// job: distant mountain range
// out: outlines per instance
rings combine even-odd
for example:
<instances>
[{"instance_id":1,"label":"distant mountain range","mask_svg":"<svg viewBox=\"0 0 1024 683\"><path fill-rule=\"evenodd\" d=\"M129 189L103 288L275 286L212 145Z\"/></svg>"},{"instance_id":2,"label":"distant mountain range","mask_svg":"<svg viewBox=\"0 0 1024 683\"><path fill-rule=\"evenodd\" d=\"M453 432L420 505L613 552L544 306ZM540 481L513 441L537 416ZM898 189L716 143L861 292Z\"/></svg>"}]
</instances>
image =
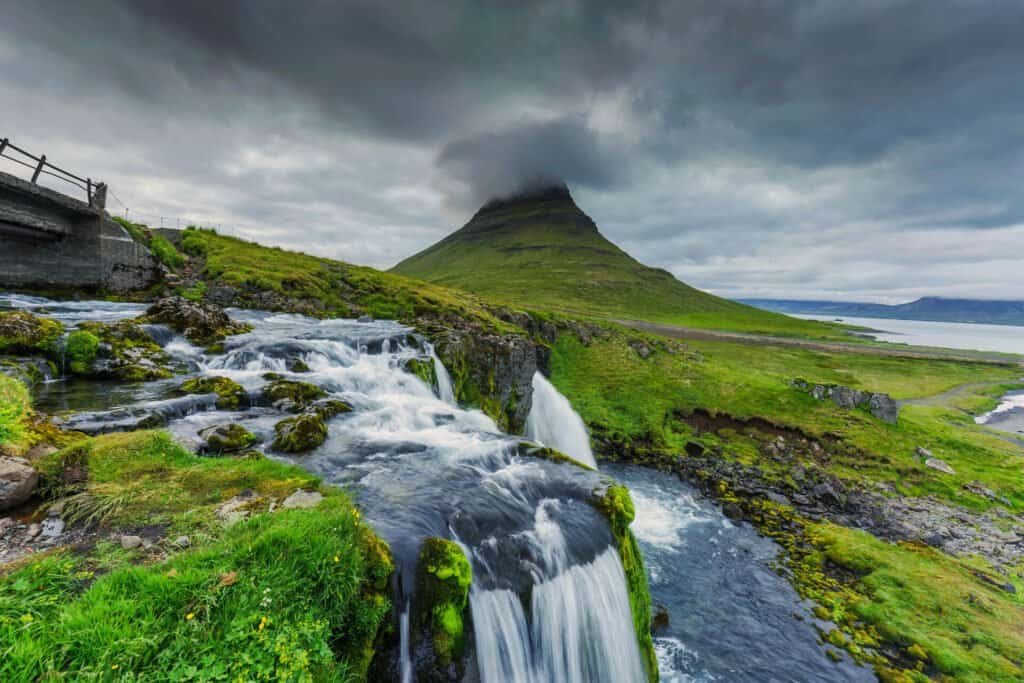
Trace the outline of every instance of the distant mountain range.
<instances>
[{"instance_id":1,"label":"distant mountain range","mask_svg":"<svg viewBox=\"0 0 1024 683\"><path fill-rule=\"evenodd\" d=\"M925 297L911 302L894 305L848 302L776 299L740 299L744 303L771 311L789 314L804 314L949 322L977 323L1024 326L1024 301L956 299L935 297Z\"/></svg>"}]
</instances>

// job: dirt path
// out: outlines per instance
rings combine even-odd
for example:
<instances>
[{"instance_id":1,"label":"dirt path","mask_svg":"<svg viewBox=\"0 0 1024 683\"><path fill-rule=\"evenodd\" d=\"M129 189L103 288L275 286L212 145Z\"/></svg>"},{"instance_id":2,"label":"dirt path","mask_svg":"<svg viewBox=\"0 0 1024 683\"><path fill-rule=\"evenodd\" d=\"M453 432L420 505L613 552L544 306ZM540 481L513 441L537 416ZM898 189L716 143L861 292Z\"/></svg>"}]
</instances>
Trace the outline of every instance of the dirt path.
<instances>
[{"instance_id":1,"label":"dirt path","mask_svg":"<svg viewBox=\"0 0 1024 683\"><path fill-rule=\"evenodd\" d=\"M863 345L852 343L824 341L702 329L641 321L623 320L613 320L612 322L639 330L673 338L695 340L723 341L768 346L788 347L819 351L937 360L967 361L1003 365L1017 364L1024 367L1024 359L1008 355L977 351L920 347L899 348Z\"/></svg>"}]
</instances>

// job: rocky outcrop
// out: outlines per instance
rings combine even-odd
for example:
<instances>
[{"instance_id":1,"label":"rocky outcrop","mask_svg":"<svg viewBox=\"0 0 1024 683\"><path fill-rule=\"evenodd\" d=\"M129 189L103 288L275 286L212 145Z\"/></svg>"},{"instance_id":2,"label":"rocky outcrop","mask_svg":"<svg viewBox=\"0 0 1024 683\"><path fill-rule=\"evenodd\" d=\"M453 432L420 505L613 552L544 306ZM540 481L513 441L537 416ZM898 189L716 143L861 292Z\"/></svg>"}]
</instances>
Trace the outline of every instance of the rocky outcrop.
<instances>
[{"instance_id":1,"label":"rocky outcrop","mask_svg":"<svg viewBox=\"0 0 1024 683\"><path fill-rule=\"evenodd\" d=\"M849 410L860 408L866 409L875 417L890 424L894 424L898 421L899 404L887 394L863 391L846 386L831 384L814 384L801 379L797 379L792 381L792 386L798 390L808 394L817 400L830 400L841 408Z\"/></svg>"},{"instance_id":2,"label":"rocky outcrop","mask_svg":"<svg viewBox=\"0 0 1024 683\"><path fill-rule=\"evenodd\" d=\"M11 311L9 312L0 312L0 353L9 354L32 354L36 353L51 354L57 351L63 328L61 322L22 311Z\"/></svg>"},{"instance_id":3,"label":"rocky outcrop","mask_svg":"<svg viewBox=\"0 0 1024 683\"><path fill-rule=\"evenodd\" d=\"M82 359L81 365L76 368L76 374L95 378L134 381L149 381L173 376L169 357L138 322L129 319L110 323L90 322L80 324L80 330L96 338L97 342L88 360Z\"/></svg>"},{"instance_id":4,"label":"rocky outcrop","mask_svg":"<svg viewBox=\"0 0 1024 683\"><path fill-rule=\"evenodd\" d=\"M438 538L427 538L419 555L416 571L416 598L413 604L413 656L417 680L431 682L461 681L467 668L466 656L469 651L466 645L472 634L468 624L469 612L468 598L472 575L471 565L458 544L450 540Z\"/></svg>"},{"instance_id":5,"label":"rocky outcrop","mask_svg":"<svg viewBox=\"0 0 1024 683\"><path fill-rule=\"evenodd\" d=\"M0 456L0 510L10 509L28 500L35 490L39 479L37 472L28 461L20 458Z\"/></svg>"},{"instance_id":6,"label":"rocky outcrop","mask_svg":"<svg viewBox=\"0 0 1024 683\"><path fill-rule=\"evenodd\" d=\"M223 423L206 427L198 433L201 441L199 451L208 455L218 455L241 451L256 443L257 437L244 427L236 423Z\"/></svg>"},{"instance_id":7,"label":"rocky outcrop","mask_svg":"<svg viewBox=\"0 0 1024 683\"><path fill-rule=\"evenodd\" d=\"M275 437L272 444L274 449L288 453L297 453L306 452L315 448L325 441L327 436L327 428L323 417L315 413L306 413L284 419L275 425Z\"/></svg>"},{"instance_id":8,"label":"rocky outcrop","mask_svg":"<svg viewBox=\"0 0 1024 683\"><path fill-rule=\"evenodd\" d=\"M148 308L146 314L139 321L165 324L184 335L193 344L208 345L224 340L227 336L249 332L252 328L246 323L233 321L219 306L207 303L195 302L179 296L162 298Z\"/></svg>"},{"instance_id":9,"label":"rocky outcrop","mask_svg":"<svg viewBox=\"0 0 1024 683\"><path fill-rule=\"evenodd\" d=\"M224 410L233 410L247 406L249 402L248 392L235 381L223 376L203 376L188 379L179 387L179 391L186 394L206 394L213 393L217 395L216 408Z\"/></svg>"}]
</instances>

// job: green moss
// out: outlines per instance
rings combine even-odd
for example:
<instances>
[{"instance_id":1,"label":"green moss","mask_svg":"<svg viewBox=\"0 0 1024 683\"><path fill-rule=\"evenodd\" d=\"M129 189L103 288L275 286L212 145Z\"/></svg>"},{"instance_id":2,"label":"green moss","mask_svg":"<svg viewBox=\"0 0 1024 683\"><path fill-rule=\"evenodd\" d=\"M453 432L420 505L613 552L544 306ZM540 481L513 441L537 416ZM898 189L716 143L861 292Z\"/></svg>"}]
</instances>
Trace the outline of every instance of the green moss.
<instances>
[{"instance_id":1,"label":"green moss","mask_svg":"<svg viewBox=\"0 0 1024 683\"><path fill-rule=\"evenodd\" d=\"M188 394L199 394L216 393L218 397L215 405L219 408L225 410L233 410L245 405L248 401L248 394L242 386L229 378L221 376L202 376L186 380L179 388L180 392Z\"/></svg>"},{"instance_id":2,"label":"green moss","mask_svg":"<svg viewBox=\"0 0 1024 683\"><path fill-rule=\"evenodd\" d=\"M277 450L289 453L296 453L309 451L323 443L327 435L327 428L323 418L315 413L306 413L287 418L275 424L275 437L271 446Z\"/></svg>"},{"instance_id":3,"label":"green moss","mask_svg":"<svg viewBox=\"0 0 1024 683\"><path fill-rule=\"evenodd\" d=\"M0 312L0 353L14 354L21 353L29 354L40 353L47 355L55 355L59 349L63 326L59 321L39 316L23 311Z\"/></svg>"},{"instance_id":4,"label":"green moss","mask_svg":"<svg viewBox=\"0 0 1024 683\"><path fill-rule=\"evenodd\" d=\"M652 683L658 680L658 666L651 633L652 606L646 572L641 551L636 540L629 527L635 516L635 509L627 487L611 483L604 489L595 492L591 502L607 519L621 560L626 578L635 632L648 679Z\"/></svg>"},{"instance_id":5,"label":"green moss","mask_svg":"<svg viewBox=\"0 0 1024 683\"><path fill-rule=\"evenodd\" d=\"M520 441L518 445L518 452L521 456L542 458L553 462L571 464L577 467L588 470L595 471L595 468L580 462L558 450L526 441Z\"/></svg>"},{"instance_id":6,"label":"green moss","mask_svg":"<svg viewBox=\"0 0 1024 683\"><path fill-rule=\"evenodd\" d=\"M100 339L97 336L86 330L75 330L69 334L65 342L65 355L70 371L75 374L82 375L89 374L96 357Z\"/></svg>"},{"instance_id":7,"label":"green moss","mask_svg":"<svg viewBox=\"0 0 1024 683\"><path fill-rule=\"evenodd\" d=\"M205 453L215 454L235 452L243 450L257 442L257 437L244 427L235 423L208 428L200 433L205 440L203 449Z\"/></svg>"},{"instance_id":8,"label":"green moss","mask_svg":"<svg viewBox=\"0 0 1024 683\"><path fill-rule=\"evenodd\" d=\"M169 378L174 374L167 366L170 359L137 322L130 320L122 320L109 323L92 321L83 323L78 328L97 337L102 344L106 345L106 350L100 349L100 353L107 353L111 362L104 373L112 375L116 378L129 381L147 381Z\"/></svg>"},{"instance_id":9,"label":"green moss","mask_svg":"<svg viewBox=\"0 0 1024 683\"><path fill-rule=\"evenodd\" d=\"M160 235L153 235L149 242L149 247L154 257L170 269L175 270L180 268L184 265L185 259L170 242Z\"/></svg>"},{"instance_id":10,"label":"green moss","mask_svg":"<svg viewBox=\"0 0 1024 683\"><path fill-rule=\"evenodd\" d=\"M300 409L312 401L325 397L327 392L313 383L291 380L275 379L263 388L262 392L265 399L272 403L284 399L291 400L295 404L296 409Z\"/></svg>"},{"instance_id":11,"label":"green moss","mask_svg":"<svg viewBox=\"0 0 1024 683\"><path fill-rule=\"evenodd\" d=\"M222 501L246 488L267 499L280 499L299 488L319 488L315 478L300 470L267 460L204 459L187 453L162 432L138 432L89 439L77 452L89 476L79 497L91 496L109 511L101 519L108 533L130 532L133 524L166 525L168 537L185 532L193 543L187 551L169 550L171 557L133 567L141 558L108 543L81 548L73 555L61 551L39 554L0 575L0 679L12 681L72 679L105 680L305 680L344 681L365 679L375 638L390 613L387 585L394 566L386 546L363 522L347 497L333 488L320 489L326 499L314 509L263 513L229 527L215 523L214 510Z\"/></svg>"},{"instance_id":12,"label":"green moss","mask_svg":"<svg viewBox=\"0 0 1024 683\"><path fill-rule=\"evenodd\" d=\"M429 387L436 390L437 384L437 377L434 364L431 360L425 360L414 358L406 361L404 366L406 370L420 378Z\"/></svg>"},{"instance_id":13,"label":"green moss","mask_svg":"<svg viewBox=\"0 0 1024 683\"><path fill-rule=\"evenodd\" d=\"M468 598L472 575L471 566L458 544L447 539L427 538L421 550L417 567L417 589L415 603L416 623L432 636L434 653L440 666L445 667L461 658L465 648L464 616L468 606Z\"/></svg>"},{"instance_id":14,"label":"green moss","mask_svg":"<svg viewBox=\"0 0 1024 683\"><path fill-rule=\"evenodd\" d=\"M325 421L335 416L351 412L353 409L351 405L341 399L325 399L317 401L311 406L311 410L321 417Z\"/></svg>"},{"instance_id":15,"label":"green moss","mask_svg":"<svg viewBox=\"0 0 1024 683\"><path fill-rule=\"evenodd\" d=\"M25 420L31 411L31 406L28 391L22 383L0 373L0 447L19 443L25 438L26 434Z\"/></svg>"}]
</instances>

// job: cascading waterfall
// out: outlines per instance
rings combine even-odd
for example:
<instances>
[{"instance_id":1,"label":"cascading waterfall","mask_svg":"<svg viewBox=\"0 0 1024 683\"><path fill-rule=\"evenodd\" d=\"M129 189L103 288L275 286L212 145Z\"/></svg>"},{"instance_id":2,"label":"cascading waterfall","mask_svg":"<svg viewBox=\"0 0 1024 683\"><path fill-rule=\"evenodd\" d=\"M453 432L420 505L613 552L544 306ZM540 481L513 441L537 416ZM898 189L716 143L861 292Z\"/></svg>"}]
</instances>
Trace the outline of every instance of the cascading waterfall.
<instances>
[{"instance_id":1,"label":"cascading waterfall","mask_svg":"<svg viewBox=\"0 0 1024 683\"><path fill-rule=\"evenodd\" d=\"M437 355L433 346L428 346L436 376L439 399L451 405L455 405L456 401L451 377L444 364Z\"/></svg>"},{"instance_id":2,"label":"cascading waterfall","mask_svg":"<svg viewBox=\"0 0 1024 683\"><path fill-rule=\"evenodd\" d=\"M326 442L307 455L290 459L268 450L268 457L287 459L354 493L366 518L390 546L396 562L401 647L393 675L404 682L416 679L412 647L417 637L409 622L416 605L415 582L416 563L423 540L431 536L458 540L474 568L470 602L480 680L484 683L565 683L641 681L645 678L633 627L626 582L607 522L589 501L608 481L596 472L527 455L517 438L502 433L487 415L455 406L451 380L436 354L407 328L389 321L313 320L299 316L232 310L232 316L254 324L254 332L227 339L222 355L208 355L176 338L164 340L166 352L198 374L227 376L245 387L254 405L226 412L211 406L212 396L166 402L183 378L143 385L125 410L159 411L178 440L195 443L197 432L216 423L235 422L257 435L265 448L273 441L274 425L287 414L258 400L270 371L288 379L313 383L354 407L352 412L330 419ZM530 436L592 466L586 429L567 401L540 375L534 378L535 402L530 417ZM412 358L435 362L438 393L403 367ZM105 319L138 315L137 306L96 303ZM124 413L108 403L90 417L98 422L124 419ZM76 303L66 319L90 319L82 303ZM296 359L302 359L310 371L292 372Z\"/></svg>"},{"instance_id":3,"label":"cascading waterfall","mask_svg":"<svg viewBox=\"0 0 1024 683\"><path fill-rule=\"evenodd\" d=\"M560 393L540 372L535 372L532 381L533 391L532 406L526 422L526 438L559 451L586 465L596 468L596 462L590 444L590 439L583 420L573 408L567 398Z\"/></svg>"}]
</instances>

